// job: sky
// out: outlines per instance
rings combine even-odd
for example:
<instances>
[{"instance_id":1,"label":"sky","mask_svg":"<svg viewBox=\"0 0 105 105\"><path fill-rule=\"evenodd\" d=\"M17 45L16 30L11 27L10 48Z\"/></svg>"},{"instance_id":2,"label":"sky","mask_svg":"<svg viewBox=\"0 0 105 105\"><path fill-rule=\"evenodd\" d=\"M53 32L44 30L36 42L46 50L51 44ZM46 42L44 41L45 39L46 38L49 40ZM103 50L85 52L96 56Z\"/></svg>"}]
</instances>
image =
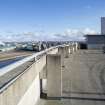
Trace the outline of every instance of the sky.
<instances>
[{"instance_id":1,"label":"sky","mask_svg":"<svg viewBox=\"0 0 105 105\"><path fill-rule=\"evenodd\" d=\"M93 34L100 33L100 17L104 17L105 15L105 0L0 0L0 41L25 41L44 40L83 40L83 35L86 34Z\"/></svg>"}]
</instances>

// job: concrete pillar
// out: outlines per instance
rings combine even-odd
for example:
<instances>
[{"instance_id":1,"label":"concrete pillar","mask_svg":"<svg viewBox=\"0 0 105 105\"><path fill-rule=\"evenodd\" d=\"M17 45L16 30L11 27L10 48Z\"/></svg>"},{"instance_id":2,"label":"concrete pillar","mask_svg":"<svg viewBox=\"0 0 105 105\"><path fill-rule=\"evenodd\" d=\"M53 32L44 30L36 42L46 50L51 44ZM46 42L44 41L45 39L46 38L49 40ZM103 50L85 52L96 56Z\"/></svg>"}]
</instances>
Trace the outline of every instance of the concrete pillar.
<instances>
[{"instance_id":1,"label":"concrete pillar","mask_svg":"<svg viewBox=\"0 0 105 105\"><path fill-rule=\"evenodd\" d=\"M74 44L75 50L76 52L78 49L78 43L76 43Z\"/></svg>"},{"instance_id":2,"label":"concrete pillar","mask_svg":"<svg viewBox=\"0 0 105 105\"><path fill-rule=\"evenodd\" d=\"M59 47L58 50L58 54L62 54L60 55L63 56L65 58L69 57L69 46L64 46L66 47Z\"/></svg>"},{"instance_id":3,"label":"concrete pillar","mask_svg":"<svg viewBox=\"0 0 105 105\"><path fill-rule=\"evenodd\" d=\"M44 98L43 97L45 98L46 97L46 93L47 89L46 90L47 86L47 69L46 65L45 65L39 74L40 80L40 97Z\"/></svg>"},{"instance_id":4,"label":"concrete pillar","mask_svg":"<svg viewBox=\"0 0 105 105\"><path fill-rule=\"evenodd\" d=\"M52 55L47 55L47 85L48 83L47 88L47 96L50 97L61 97L62 95L62 77L61 62L61 55L58 54L54 55L56 54Z\"/></svg>"},{"instance_id":5,"label":"concrete pillar","mask_svg":"<svg viewBox=\"0 0 105 105\"><path fill-rule=\"evenodd\" d=\"M76 52L76 44L74 44L73 48L74 46L74 52Z\"/></svg>"},{"instance_id":6,"label":"concrete pillar","mask_svg":"<svg viewBox=\"0 0 105 105\"><path fill-rule=\"evenodd\" d=\"M65 52L65 48L63 47L59 47L58 50L58 54L61 55L61 62L62 66L64 66L64 62Z\"/></svg>"},{"instance_id":7,"label":"concrete pillar","mask_svg":"<svg viewBox=\"0 0 105 105\"><path fill-rule=\"evenodd\" d=\"M69 46L69 56L71 53L71 49L69 44L68 48Z\"/></svg>"},{"instance_id":8,"label":"concrete pillar","mask_svg":"<svg viewBox=\"0 0 105 105\"><path fill-rule=\"evenodd\" d=\"M76 52L78 49L78 43L76 43Z\"/></svg>"},{"instance_id":9,"label":"concrete pillar","mask_svg":"<svg viewBox=\"0 0 105 105\"><path fill-rule=\"evenodd\" d=\"M63 47L59 47L58 50L58 54L62 54L60 55L64 57L65 55L65 48Z\"/></svg>"},{"instance_id":10,"label":"concrete pillar","mask_svg":"<svg viewBox=\"0 0 105 105\"><path fill-rule=\"evenodd\" d=\"M68 58L69 56L69 46L65 46L65 58Z\"/></svg>"},{"instance_id":11,"label":"concrete pillar","mask_svg":"<svg viewBox=\"0 0 105 105\"><path fill-rule=\"evenodd\" d=\"M74 53L75 52L75 48L73 43L72 48L72 53Z\"/></svg>"},{"instance_id":12,"label":"concrete pillar","mask_svg":"<svg viewBox=\"0 0 105 105\"><path fill-rule=\"evenodd\" d=\"M73 52L73 47L74 46L70 45L70 54L74 53Z\"/></svg>"},{"instance_id":13,"label":"concrete pillar","mask_svg":"<svg viewBox=\"0 0 105 105\"><path fill-rule=\"evenodd\" d=\"M46 79L47 77L47 71L46 64L43 68L43 70L39 73L40 79Z\"/></svg>"}]
</instances>

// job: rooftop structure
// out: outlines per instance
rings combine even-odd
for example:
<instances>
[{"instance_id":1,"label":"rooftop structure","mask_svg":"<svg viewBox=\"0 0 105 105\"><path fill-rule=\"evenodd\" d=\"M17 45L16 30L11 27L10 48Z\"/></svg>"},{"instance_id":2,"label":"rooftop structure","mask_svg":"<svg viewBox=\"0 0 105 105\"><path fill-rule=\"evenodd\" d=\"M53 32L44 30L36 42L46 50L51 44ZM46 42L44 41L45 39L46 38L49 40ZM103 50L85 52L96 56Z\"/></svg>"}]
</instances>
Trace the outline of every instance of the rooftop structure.
<instances>
[{"instance_id":1,"label":"rooftop structure","mask_svg":"<svg viewBox=\"0 0 105 105\"><path fill-rule=\"evenodd\" d=\"M102 49L105 45L105 35L86 35L86 41L88 49Z\"/></svg>"},{"instance_id":2,"label":"rooftop structure","mask_svg":"<svg viewBox=\"0 0 105 105\"><path fill-rule=\"evenodd\" d=\"M88 35L85 35L86 39L87 48L90 49L103 49L104 46L105 48L105 17L101 17L101 34L96 34L92 35L94 34L90 35L92 34Z\"/></svg>"},{"instance_id":3,"label":"rooftop structure","mask_svg":"<svg viewBox=\"0 0 105 105\"><path fill-rule=\"evenodd\" d=\"M101 34L104 35L105 35L105 17L101 17Z\"/></svg>"}]
</instances>

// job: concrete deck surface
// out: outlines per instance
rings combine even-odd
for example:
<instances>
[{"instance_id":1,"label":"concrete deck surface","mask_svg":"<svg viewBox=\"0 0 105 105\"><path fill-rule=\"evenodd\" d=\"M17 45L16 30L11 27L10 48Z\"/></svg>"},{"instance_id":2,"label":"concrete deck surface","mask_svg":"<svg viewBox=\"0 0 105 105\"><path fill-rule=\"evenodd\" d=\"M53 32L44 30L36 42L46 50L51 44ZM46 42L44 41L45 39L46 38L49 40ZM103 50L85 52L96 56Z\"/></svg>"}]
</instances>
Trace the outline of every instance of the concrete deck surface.
<instances>
[{"instance_id":1,"label":"concrete deck surface","mask_svg":"<svg viewBox=\"0 0 105 105\"><path fill-rule=\"evenodd\" d=\"M65 67L63 73L63 98L60 100L41 100L41 101L40 105L105 105L105 54L102 53L102 51L94 50L80 50L73 54L71 54L69 58L65 58L64 63L65 63Z\"/></svg>"}]
</instances>

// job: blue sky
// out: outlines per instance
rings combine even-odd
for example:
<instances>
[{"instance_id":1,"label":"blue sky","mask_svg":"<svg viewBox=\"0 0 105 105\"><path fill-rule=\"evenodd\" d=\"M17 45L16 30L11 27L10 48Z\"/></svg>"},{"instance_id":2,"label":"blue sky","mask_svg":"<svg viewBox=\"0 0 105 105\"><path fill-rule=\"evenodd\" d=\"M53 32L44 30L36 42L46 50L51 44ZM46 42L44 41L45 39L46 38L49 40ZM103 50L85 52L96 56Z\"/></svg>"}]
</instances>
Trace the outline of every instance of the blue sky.
<instances>
[{"instance_id":1,"label":"blue sky","mask_svg":"<svg viewBox=\"0 0 105 105\"><path fill-rule=\"evenodd\" d=\"M9 40L9 38L12 42L14 36L15 41L16 40L21 40L21 38L24 38L24 40L34 40L32 39L45 40L56 39L56 36L60 41L62 38L63 37L61 36L73 39L72 38L76 39L77 36L78 38L80 34L80 39L81 37L81 33L85 34L87 31L87 33L91 32L90 33L100 32L100 18L101 16L105 16L105 0L0 0L0 40ZM57 36L58 34L58 38Z\"/></svg>"}]
</instances>

